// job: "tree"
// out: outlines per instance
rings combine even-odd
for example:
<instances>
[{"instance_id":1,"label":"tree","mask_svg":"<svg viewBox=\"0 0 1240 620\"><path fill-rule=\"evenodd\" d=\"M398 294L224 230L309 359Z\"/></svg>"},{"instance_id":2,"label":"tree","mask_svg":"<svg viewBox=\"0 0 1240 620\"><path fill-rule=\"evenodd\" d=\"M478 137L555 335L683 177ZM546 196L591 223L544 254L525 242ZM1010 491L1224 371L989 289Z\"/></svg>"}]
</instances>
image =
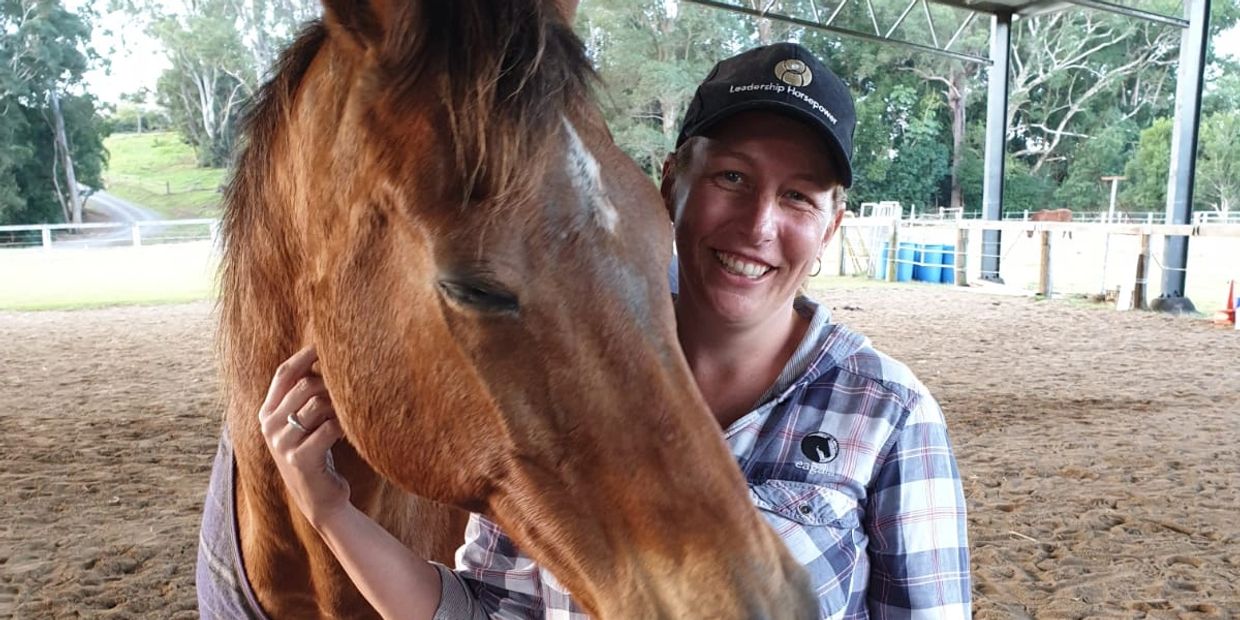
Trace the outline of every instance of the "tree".
<instances>
[{"instance_id":1,"label":"tree","mask_svg":"<svg viewBox=\"0 0 1240 620\"><path fill-rule=\"evenodd\" d=\"M1064 207L1077 211L1096 211L1109 209L1110 185L1100 179L1104 176L1122 176L1125 165L1132 153L1139 133L1135 123L1117 113L1115 121L1092 138L1086 139L1068 155L1068 175L1055 192L1055 203L1057 207Z\"/></svg>"},{"instance_id":2,"label":"tree","mask_svg":"<svg viewBox=\"0 0 1240 620\"><path fill-rule=\"evenodd\" d=\"M1240 204L1240 112L1234 111L1218 112L1206 117L1201 128L1200 147L1197 163L1194 198L1194 209L1210 208L1225 219L1231 209Z\"/></svg>"},{"instance_id":3,"label":"tree","mask_svg":"<svg viewBox=\"0 0 1240 620\"><path fill-rule=\"evenodd\" d=\"M231 0L205 0L189 3L187 14L161 15L150 28L168 50L172 66L159 79L157 90L160 103L169 111L172 120L195 150L200 166L219 167L228 164L237 131L236 123L244 101L256 90L258 73L242 42Z\"/></svg>"},{"instance_id":4,"label":"tree","mask_svg":"<svg viewBox=\"0 0 1240 620\"><path fill-rule=\"evenodd\" d=\"M885 96L875 93L860 99L858 103L858 127L855 143L854 168L854 188L849 197L851 203L896 200L907 208L916 207L924 211L939 204L937 197L940 181L948 171L950 153L943 139L943 126L939 119L941 104L933 93L920 94L909 86L896 86Z\"/></svg>"},{"instance_id":5,"label":"tree","mask_svg":"<svg viewBox=\"0 0 1240 620\"><path fill-rule=\"evenodd\" d=\"M78 184L98 185L106 154L101 143L105 130L92 97L81 90L82 77L93 54L86 46L90 36L88 15L70 13L57 0L0 0L0 30L6 34L0 41L0 222L81 221L83 207Z\"/></svg>"},{"instance_id":6,"label":"tree","mask_svg":"<svg viewBox=\"0 0 1240 620\"><path fill-rule=\"evenodd\" d=\"M1213 113L1203 119L1199 134L1193 204L1194 211L1213 211L1225 216L1240 200L1240 143L1236 137L1240 135L1240 113L1233 111ZM1170 147L1173 119L1163 118L1155 121L1151 127L1142 131L1134 155L1125 168L1125 175L1129 177L1128 187L1122 194L1124 201L1142 210L1160 212L1166 207L1170 154Z\"/></svg>"},{"instance_id":7,"label":"tree","mask_svg":"<svg viewBox=\"0 0 1240 620\"><path fill-rule=\"evenodd\" d=\"M672 0L619 0L612 2L586 2L581 6L578 24L591 56L607 89L603 102L605 114L618 145L654 177L658 175L665 156L674 146L680 121L697 86L716 61L748 46L749 34L742 19L732 14Z\"/></svg>"}]
</instances>

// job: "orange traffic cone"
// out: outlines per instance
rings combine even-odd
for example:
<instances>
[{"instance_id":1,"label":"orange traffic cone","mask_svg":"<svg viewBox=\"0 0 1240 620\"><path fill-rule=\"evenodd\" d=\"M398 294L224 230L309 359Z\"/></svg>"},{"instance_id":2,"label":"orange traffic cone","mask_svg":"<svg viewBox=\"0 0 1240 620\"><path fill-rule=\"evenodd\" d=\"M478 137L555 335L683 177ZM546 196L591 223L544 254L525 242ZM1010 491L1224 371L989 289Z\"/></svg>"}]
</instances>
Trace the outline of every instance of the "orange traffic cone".
<instances>
[{"instance_id":1,"label":"orange traffic cone","mask_svg":"<svg viewBox=\"0 0 1240 620\"><path fill-rule=\"evenodd\" d=\"M1219 311L1214 314L1213 320L1216 325L1226 327L1237 326L1236 318L1235 297L1235 280L1231 280L1229 286L1228 299L1224 310Z\"/></svg>"},{"instance_id":2,"label":"orange traffic cone","mask_svg":"<svg viewBox=\"0 0 1240 620\"><path fill-rule=\"evenodd\" d=\"M1230 281L1228 297L1226 308L1226 312L1228 316L1228 319L1231 324L1235 325L1237 321L1235 303L1236 299L1235 294L1235 280Z\"/></svg>"}]
</instances>

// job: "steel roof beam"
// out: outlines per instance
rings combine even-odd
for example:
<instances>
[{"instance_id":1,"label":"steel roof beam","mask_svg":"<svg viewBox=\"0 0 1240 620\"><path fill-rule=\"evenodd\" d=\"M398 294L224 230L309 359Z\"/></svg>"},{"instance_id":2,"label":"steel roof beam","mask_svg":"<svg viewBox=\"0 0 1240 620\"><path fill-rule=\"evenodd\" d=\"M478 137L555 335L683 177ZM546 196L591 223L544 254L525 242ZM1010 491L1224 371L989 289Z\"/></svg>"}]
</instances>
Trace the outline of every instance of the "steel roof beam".
<instances>
[{"instance_id":1,"label":"steel roof beam","mask_svg":"<svg viewBox=\"0 0 1240 620\"><path fill-rule=\"evenodd\" d=\"M966 62L990 66L991 61L984 57L950 50L929 45L920 44L898 39L884 37L872 18L877 34L859 31L832 25L831 23L842 8L842 3L825 23L817 22L777 13L766 12L748 7L711 0L683 0L689 3L747 15L758 18L769 19L807 28L835 33L839 35L870 41L897 45Z\"/></svg>"}]
</instances>

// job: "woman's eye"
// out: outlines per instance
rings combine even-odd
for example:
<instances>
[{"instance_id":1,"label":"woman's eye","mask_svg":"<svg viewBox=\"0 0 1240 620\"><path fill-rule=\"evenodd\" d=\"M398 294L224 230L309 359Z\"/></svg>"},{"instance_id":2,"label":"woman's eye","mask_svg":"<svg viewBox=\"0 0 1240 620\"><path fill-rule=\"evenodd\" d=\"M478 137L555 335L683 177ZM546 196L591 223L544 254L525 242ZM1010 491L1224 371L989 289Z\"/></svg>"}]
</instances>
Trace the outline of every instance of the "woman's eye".
<instances>
[{"instance_id":1,"label":"woman's eye","mask_svg":"<svg viewBox=\"0 0 1240 620\"><path fill-rule=\"evenodd\" d=\"M473 282L445 280L439 283L439 287L445 296L457 303L477 311L491 313L516 313L519 309L517 297L513 294L488 284L482 284Z\"/></svg>"},{"instance_id":2,"label":"woman's eye","mask_svg":"<svg viewBox=\"0 0 1240 620\"><path fill-rule=\"evenodd\" d=\"M728 184L740 184L744 178L740 172L728 170L730 171L725 171L720 174L720 178Z\"/></svg>"}]
</instances>

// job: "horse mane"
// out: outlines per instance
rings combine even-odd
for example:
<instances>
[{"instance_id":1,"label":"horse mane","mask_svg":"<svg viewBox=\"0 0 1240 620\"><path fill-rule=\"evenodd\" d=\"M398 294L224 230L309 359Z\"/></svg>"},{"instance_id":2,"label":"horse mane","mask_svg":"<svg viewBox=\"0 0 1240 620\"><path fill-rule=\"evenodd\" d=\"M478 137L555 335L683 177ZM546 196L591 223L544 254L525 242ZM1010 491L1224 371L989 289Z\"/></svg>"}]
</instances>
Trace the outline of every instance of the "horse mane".
<instances>
[{"instance_id":1,"label":"horse mane","mask_svg":"<svg viewBox=\"0 0 1240 620\"><path fill-rule=\"evenodd\" d=\"M531 196L540 175L529 174L531 164L544 160L539 156L553 135L557 135L560 119L575 104L588 97L595 75L579 38L563 20L554 2L535 0L504 0L496 2L458 1L428 2L419 7L405 3L400 17L414 34L389 42L389 66L397 101L414 102L413 92L426 71L438 71L440 101L447 112L456 163L461 174L466 201L519 200Z\"/></svg>"},{"instance_id":2,"label":"horse mane","mask_svg":"<svg viewBox=\"0 0 1240 620\"><path fill-rule=\"evenodd\" d=\"M556 134L561 117L590 95L596 77L581 43L551 1L538 0L503 0L492 2L445 0L416 3L395 3L378 56L379 91L396 114L426 101L426 88L433 87L445 113L463 203L520 201L534 196L543 175L531 173ZM335 34L322 20L309 23L279 58L272 78L258 92L244 118L238 157L226 193L221 229L226 248L221 272L220 355L233 399L250 392L239 383L261 390L260 378L297 347L301 336L294 305L296 266L304 249L296 244L278 200L282 181L273 164L285 153L277 146L294 112L297 96L312 64Z\"/></svg>"}]
</instances>

